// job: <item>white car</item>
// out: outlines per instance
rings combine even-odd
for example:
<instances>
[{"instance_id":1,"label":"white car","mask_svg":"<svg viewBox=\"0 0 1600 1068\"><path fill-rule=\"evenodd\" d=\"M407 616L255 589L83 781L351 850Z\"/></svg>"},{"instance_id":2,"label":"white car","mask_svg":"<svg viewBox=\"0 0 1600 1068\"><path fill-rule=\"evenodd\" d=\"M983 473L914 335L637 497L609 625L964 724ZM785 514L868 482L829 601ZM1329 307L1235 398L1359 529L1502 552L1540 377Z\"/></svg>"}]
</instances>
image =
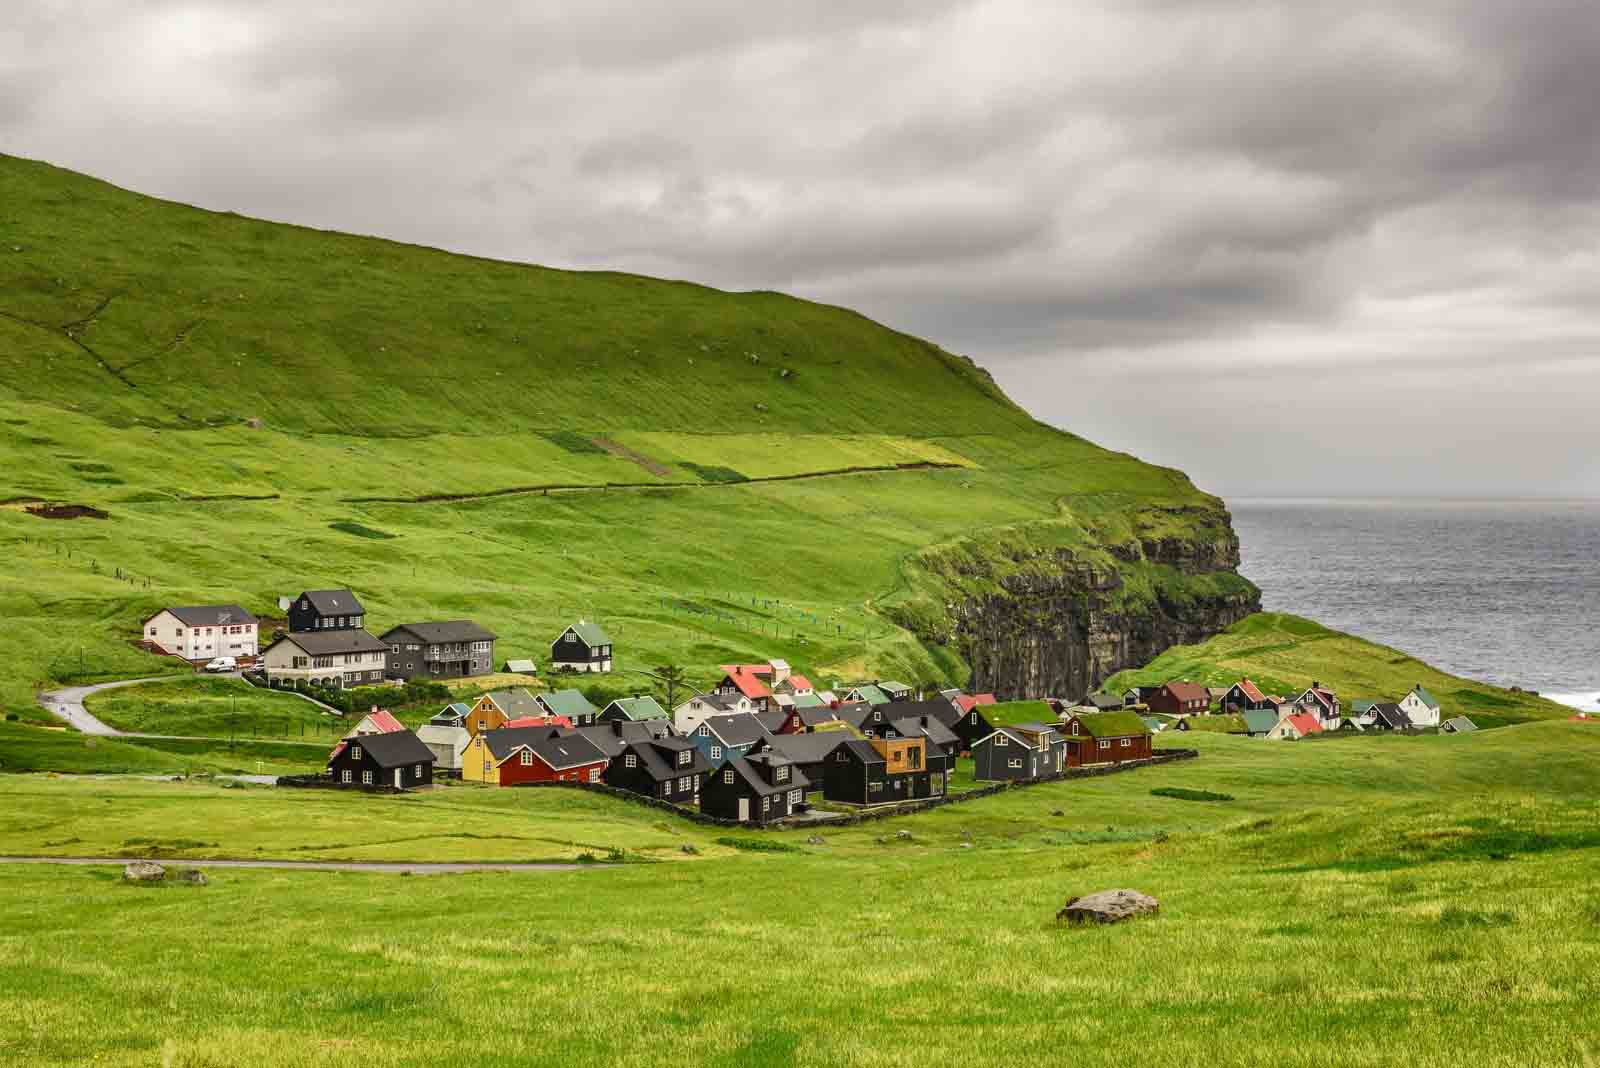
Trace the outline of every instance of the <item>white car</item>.
<instances>
[{"instance_id":1,"label":"white car","mask_svg":"<svg viewBox=\"0 0 1600 1068\"><path fill-rule=\"evenodd\" d=\"M237 661L235 657L229 656L223 656L212 659L204 665L204 671L215 673L231 672L237 669Z\"/></svg>"}]
</instances>

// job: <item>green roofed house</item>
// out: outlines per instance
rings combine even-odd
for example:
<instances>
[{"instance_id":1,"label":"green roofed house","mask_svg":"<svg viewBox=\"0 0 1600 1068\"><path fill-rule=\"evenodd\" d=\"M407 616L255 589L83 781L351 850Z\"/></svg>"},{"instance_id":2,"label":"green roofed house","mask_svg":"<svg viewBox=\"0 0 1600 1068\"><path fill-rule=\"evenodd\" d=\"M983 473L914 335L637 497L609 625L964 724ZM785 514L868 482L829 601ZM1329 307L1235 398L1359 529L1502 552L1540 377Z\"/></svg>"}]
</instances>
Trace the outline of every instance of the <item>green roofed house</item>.
<instances>
[{"instance_id":1,"label":"green roofed house","mask_svg":"<svg viewBox=\"0 0 1600 1068\"><path fill-rule=\"evenodd\" d=\"M1247 710L1241 713L1246 727L1246 733L1251 737L1265 738L1277 725L1279 718L1279 713L1275 710L1266 710Z\"/></svg>"},{"instance_id":2,"label":"green roofed house","mask_svg":"<svg viewBox=\"0 0 1600 1068\"><path fill-rule=\"evenodd\" d=\"M574 727L591 725L596 721L598 711L581 692L575 689L564 689L534 696L535 702L549 714L568 718Z\"/></svg>"},{"instance_id":3,"label":"green roofed house","mask_svg":"<svg viewBox=\"0 0 1600 1068\"><path fill-rule=\"evenodd\" d=\"M612 640L600 625L581 620L570 625L551 643L551 668L556 671L569 670L581 672L603 673L612 671Z\"/></svg>"},{"instance_id":4,"label":"green roofed house","mask_svg":"<svg viewBox=\"0 0 1600 1068\"><path fill-rule=\"evenodd\" d=\"M843 700L848 703L864 703L876 706L890 703L890 699L876 684L866 684L849 688L845 692Z\"/></svg>"},{"instance_id":5,"label":"green roofed house","mask_svg":"<svg viewBox=\"0 0 1600 1068\"><path fill-rule=\"evenodd\" d=\"M1419 682L1398 704L1400 709L1406 716L1413 727L1439 727L1441 720L1441 707L1439 701Z\"/></svg>"},{"instance_id":6,"label":"green roofed house","mask_svg":"<svg viewBox=\"0 0 1600 1068\"><path fill-rule=\"evenodd\" d=\"M1015 725L1035 722L1052 723L1058 721L1058 716L1048 703L1042 700L1026 700L999 702L983 707L982 711L990 724L996 727L1003 725Z\"/></svg>"},{"instance_id":7,"label":"green roofed house","mask_svg":"<svg viewBox=\"0 0 1600 1068\"><path fill-rule=\"evenodd\" d=\"M629 698L620 698L612 701L599 713L598 722L622 721L627 722L641 722L651 720L670 720L670 715L651 695L642 695Z\"/></svg>"},{"instance_id":8,"label":"green roofed house","mask_svg":"<svg viewBox=\"0 0 1600 1068\"><path fill-rule=\"evenodd\" d=\"M1457 716L1444 721L1441 725L1441 733L1465 733L1479 730L1474 722L1465 716Z\"/></svg>"},{"instance_id":9,"label":"green roofed house","mask_svg":"<svg viewBox=\"0 0 1600 1068\"><path fill-rule=\"evenodd\" d=\"M912 687L896 681L881 681L876 684L878 689L885 695L889 702L898 702L910 700L912 693Z\"/></svg>"},{"instance_id":10,"label":"green roofed house","mask_svg":"<svg viewBox=\"0 0 1600 1068\"><path fill-rule=\"evenodd\" d=\"M822 707L826 705L826 701L815 693L802 693L794 695L793 701L794 705L797 709Z\"/></svg>"},{"instance_id":11,"label":"green roofed house","mask_svg":"<svg viewBox=\"0 0 1600 1068\"><path fill-rule=\"evenodd\" d=\"M1147 759L1153 755L1151 730L1139 715L1129 711L1072 715L1064 725L1067 742L1067 764L1069 768Z\"/></svg>"}]
</instances>

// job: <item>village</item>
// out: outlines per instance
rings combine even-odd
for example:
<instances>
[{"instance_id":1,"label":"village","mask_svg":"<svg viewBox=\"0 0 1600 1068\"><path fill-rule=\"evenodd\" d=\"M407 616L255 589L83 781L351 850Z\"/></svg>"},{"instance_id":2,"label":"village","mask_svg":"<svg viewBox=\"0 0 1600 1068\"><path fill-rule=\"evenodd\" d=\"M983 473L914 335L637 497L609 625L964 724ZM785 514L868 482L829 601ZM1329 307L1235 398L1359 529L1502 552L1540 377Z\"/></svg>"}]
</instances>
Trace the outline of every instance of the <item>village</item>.
<instances>
[{"instance_id":1,"label":"village","mask_svg":"<svg viewBox=\"0 0 1600 1068\"><path fill-rule=\"evenodd\" d=\"M415 790L448 780L492 788L555 784L620 791L718 820L761 825L830 818L828 812L918 806L950 800L962 787L1043 782L1095 770L1129 769L1179 754L1153 747L1155 735L1205 729L1269 740L1298 740L1336 732L1465 732L1477 729L1464 715L1445 719L1439 701L1420 684L1393 701L1358 699L1345 703L1317 680L1291 697L1265 693L1248 678L1220 688L1179 679L1071 700L1053 697L1016 700L950 689L925 692L898 681L875 679L819 686L782 658L763 662L716 665L717 683L674 704L669 680L668 705L643 692L597 704L573 685L542 690L508 686L448 704L413 731L380 705L360 715L332 749L323 774L289 783L385 792ZM169 607L143 621L141 644L152 652L183 659L199 670L240 673L257 686L314 694L418 680L466 680L505 672L536 677L539 666L531 659L496 660L496 633L470 620L400 623L375 636L366 627L366 611L353 590L310 590L279 602L288 623L262 648L259 619L237 604ZM609 675L615 666L613 641L601 624L578 619L552 638L545 671L554 676Z\"/></svg>"}]
</instances>

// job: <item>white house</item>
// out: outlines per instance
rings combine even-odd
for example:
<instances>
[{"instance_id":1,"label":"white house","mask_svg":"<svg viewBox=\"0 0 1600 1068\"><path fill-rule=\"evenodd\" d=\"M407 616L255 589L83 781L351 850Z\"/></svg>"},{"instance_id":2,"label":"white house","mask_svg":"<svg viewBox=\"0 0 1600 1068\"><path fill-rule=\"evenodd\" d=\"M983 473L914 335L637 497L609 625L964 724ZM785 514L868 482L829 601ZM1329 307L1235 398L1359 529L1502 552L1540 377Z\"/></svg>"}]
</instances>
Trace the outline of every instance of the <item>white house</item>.
<instances>
[{"instance_id":1,"label":"white house","mask_svg":"<svg viewBox=\"0 0 1600 1068\"><path fill-rule=\"evenodd\" d=\"M344 688L362 685L377 685L384 681L390 646L363 629L340 630L292 632L267 647L262 654L262 665L270 684L274 686L300 681Z\"/></svg>"},{"instance_id":2,"label":"white house","mask_svg":"<svg viewBox=\"0 0 1600 1068\"><path fill-rule=\"evenodd\" d=\"M1415 727L1438 727L1441 720L1441 707L1437 699L1419 683L1398 703L1400 708Z\"/></svg>"},{"instance_id":3,"label":"white house","mask_svg":"<svg viewBox=\"0 0 1600 1068\"><path fill-rule=\"evenodd\" d=\"M680 735L688 736L709 717L741 713L753 714L757 708L750 699L741 694L712 693L696 695L673 709L673 726Z\"/></svg>"},{"instance_id":4,"label":"white house","mask_svg":"<svg viewBox=\"0 0 1600 1068\"><path fill-rule=\"evenodd\" d=\"M169 607L146 619L143 624L143 638L161 651L194 662L205 662L217 657L228 656L238 658L253 657L258 654L258 620L237 604Z\"/></svg>"},{"instance_id":5,"label":"white house","mask_svg":"<svg viewBox=\"0 0 1600 1068\"><path fill-rule=\"evenodd\" d=\"M458 726L447 726L431 722L420 727L416 732L418 738L435 754L436 768L460 771L463 753L470 743L472 735L465 729Z\"/></svg>"}]
</instances>

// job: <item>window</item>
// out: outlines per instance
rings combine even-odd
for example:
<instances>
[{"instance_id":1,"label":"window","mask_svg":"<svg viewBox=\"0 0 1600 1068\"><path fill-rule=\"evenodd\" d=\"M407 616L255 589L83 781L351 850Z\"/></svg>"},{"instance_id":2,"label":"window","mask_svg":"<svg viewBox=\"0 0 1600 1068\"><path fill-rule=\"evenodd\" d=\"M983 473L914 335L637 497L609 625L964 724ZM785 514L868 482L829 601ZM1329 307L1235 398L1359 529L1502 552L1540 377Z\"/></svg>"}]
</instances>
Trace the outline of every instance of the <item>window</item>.
<instances>
[{"instance_id":1,"label":"window","mask_svg":"<svg viewBox=\"0 0 1600 1068\"><path fill-rule=\"evenodd\" d=\"M530 766L533 764L531 751L523 750L520 754L520 766Z\"/></svg>"},{"instance_id":2,"label":"window","mask_svg":"<svg viewBox=\"0 0 1600 1068\"><path fill-rule=\"evenodd\" d=\"M184 632L183 628L180 627L175 629L175 635L179 637L183 636Z\"/></svg>"},{"instance_id":3,"label":"window","mask_svg":"<svg viewBox=\"0 0 1600 1068\"><path fill-rule=\"evenodd\" d=\"M588 770L588 780L591 782L597 782L600 780L601 772L597 766Z\"/></svg>"},{"instance_id":4,"label":"window","mask_svg":"<svg viewBox=\"0 0 1600 1068\"><path fill-rule=\"evenodd\" d=\"M692 761L692 752L686 749L680 752L678 758L678 764L681 766L688 766Z\"/></svg>"},{"instance_id":5,"label":"window","mask_svg":"<svg viewBox=\"0 0 1600 1068\"><path fill-rule=\"evenodd\" d=\"M1098 741L1098 748L1102 750L1106 750L1111 748L1111 743L1109 739L1103 739Z\"/></svg>"},{"instance_id":6,"label":"window","mask_svg":"<svg viewBox=\"0 0 1600 1068\"><path fill-rule=\"evenodd\" d=\"M292 657L292 666L295 668L306 668L309 663L309 658L302 656Z\"/></svg>"},{"instance_id":7,"label":"window","mask_svg":"<svg viewBox=\"0 0 1600 1068\"><path fill-rule=\"evenodd\" d=\"M693 781L692 777L683 777L678 780L679 790L686 793L692 791Z\"/></svg>"},{"instance_id":8,"label":"window","mask_svg":"<svg viewBox=\"0 0 1600 1068\"><path fill-rule=\"evenodd\" d=\"M362 750L360 746L353 746L351 754L353 760L362 760Z\"/></svg>"},{"instance_id":9,"label":"window","mask_svg":"<svg viewBox=\"0 0 1600 1068\"><path fill-rule=\"evenodd\" d=\"M362 779L363 785L373 785L373 773L369 770L364 770L362 774Z\"/></svg>"},{"instance_id":10,"label":"window","mask_svg":"<svg viewBox=\"0 0 1600 1068\"><path fill-rule=\"evenodd\" d=\"M398 655L401 651L401 646L398 642L390 645L391 652Z\"/></svg>"},{"instance_id":11,"label":"window","mask_svg":"<svg viewBox=\"0 0 1600 1068\"><path fill-rule=\"evenodd\" d=\"M1120 746L1124 748L1131 747L1133 739L1125 737L1120 740Z\"/></svg>"},{"instance_id":12,"label":"window","mask_svg":"<svg viewBox=\"0 0 1600 1068\"><path fill-rule=\"evenodd\" d=\"M763 814L769 813L771 806L771 796L764 796L762 799L762 810Z\"/></svg>"},{"instance_id":13,"label":"window","mask_svg":"<svg viewBox=\"0 0 1600 1068\"><path fill-rule=\"evenodd\" d=\"M723 774L723 782L726 784L733 784L735 779L734 771L730 770L726 770Z\"/></svg>"},{"instance_id":14,"label":"window","mask_svg":"<svg viewBox=\"0 0 1600 1068\"><path fill-rule=\"evenodd\" d=\"M414 778L419 779L422 777L422 767L421 763L414 766L413 775Z\"/></svg>"},{"instance_id":15,"label":"window","mask_svg":"<svg viewBox=\"0 0 1600 1068\"><path fill-rule=\"evenodd\" d=\"M777 767L774 776L776 782L786 782L789 778L789 768L785 767Z\"/></svg>"},{"instance_id":16,"label":"window","mask_svg":"<svg viewBox=\"0 0 1600 1068\"><path fill-rule=\"evenodd\" d=\"M877 781L873 782L869 783L869 792L881 792L884 783Z\"/></svg>"},{"instance_id":17,"label":"window","mask_svg":"<svg viewBox=\"0 0 1600 1068\"><path fill-rule=\"evenodd\" d=\"M152 627L148 629L148 636L153 637L157 636L157 628Z\"/></svg>"},{"instance_id":18,"label":"window","mask_svg":"<svg viewBox=\"0 0 1600 1068\"><path fill-rule=\"evenodd\" d=\"M342 771L341 780L344 783L351 783L353 778L351 770L346 769Z\"/></svg>"},{"instance_id":19,"label":"window","mask_svg":"<svg viewBox=\"0 0 1600 1068\"><path fill-rule=\"evenodd\" d=\"M485 720L480 718L478 721L478 729L481 731L485 729L487 725Z\"/></svg>"},{"instance_id":20,"label":"window","mask_svg":"<svg viewBox=\"0 0 1600 1068\"><path fill-rule=\"evenodd\" d=\"M803 797L803 792L797 789L790 791L788 798L790 806L798 805L801 801Z\"/></svg>"},{"instance_id":21,"label":"window","mask_svg":"<svg viewBox=\"0 0 1600 1068\"><path fill-rule=\"evenodd\" d=\"M624 756L624 763L626 767L632 768L637 767L637 754L629 753Z\"/></svg>"},{"instance_id":22,"label":"window","mask_svg":"<svg viewBox=\"0 0 1600 1068\"><path fill-rule=\"evenodd\" d=\"M1008 761L1008 767L1020 769L1022 766L1022 760L1019 758L1013 758Z\"/></svg>"},{"instance_id":23,"label":"window","mask_svg":"<svg viewBox=\"0 0 1600 1068\"><path fill-rule=\"evenodd\" d=\"M710 732L708 727L703 724L697 729L697 734L702 737L708 737Z\"/></svg>"},{"instance_id":24,"label":"window","mask_svg":"<svg viewBox=\"0 0 1600 1068\"><path fill-rule=\"evenodd\" d=\"M1001 747L1009 745L1009 738L1004 734L996 734L994 740L994 744Z\"/></svg>"},{"instance_id":25,"label":"window","mask_svg":"<svg viewBox=\"0 0 1600 1068\"><path fill-rule=\"evenodd\" d=\"M974 711L971 714L969 722L974 725L978 724L979 715Z\"/></svg>"},{"instance_id":26,"label":"window","mask_svg":"<svg viewBox=\"0 0 1600 1068\"><path fill-rule=\"evenodd\" d=\"M835 758L836 762L847 762L848 758L847 752L841 747L836 751Z\"/></svg>"},{"instance_id":27,"label":"window","mask_svg":"<svg viewBox=\"0 0 1600 1068\"><path fill-rule=\"evenodd\" d=\"M710 749L710 753L711 759L720 759L722 755L722 747L718 745L713 745Z\"/></svg>"}]
</instances>

